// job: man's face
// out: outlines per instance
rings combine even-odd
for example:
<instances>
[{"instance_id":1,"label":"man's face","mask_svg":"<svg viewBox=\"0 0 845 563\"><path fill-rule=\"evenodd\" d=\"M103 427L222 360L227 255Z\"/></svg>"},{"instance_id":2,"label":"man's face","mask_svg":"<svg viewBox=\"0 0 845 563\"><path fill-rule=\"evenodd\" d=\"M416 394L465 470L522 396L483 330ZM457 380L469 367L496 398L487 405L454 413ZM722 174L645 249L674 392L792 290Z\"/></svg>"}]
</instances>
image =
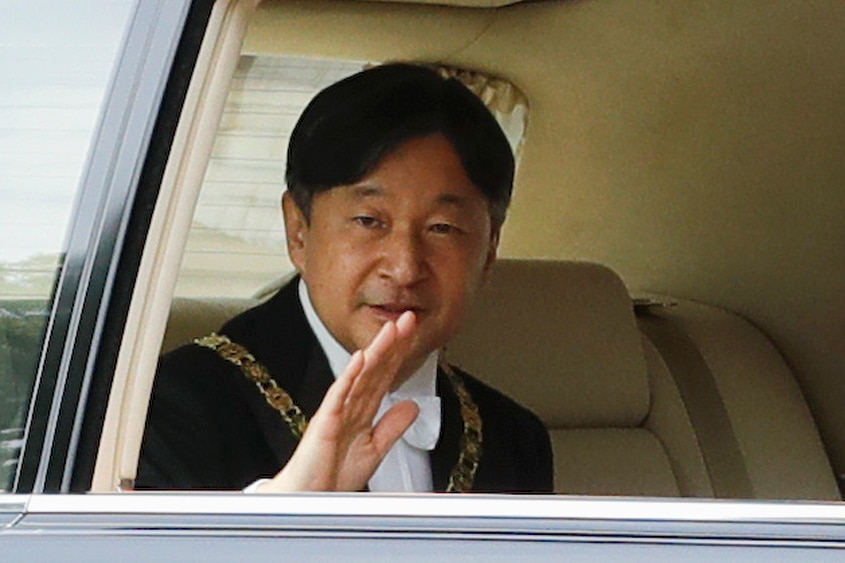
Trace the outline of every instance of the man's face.
<instances>
[{"instance_id":1,"label":"man's face","mask_svg":"<svg viewBox=\"0 0 845 563\"><path fill-rule=\"evenodd\" d=\"M354 185L336 187L313 197L309 222L287 193L283 200L290 257L306 282L313 305L333 336L350 352L366 347L386 320L396 320L403 311L411 309L416 315L418 328L409 358L400 377L407 378L433 350L443 347L458 330L473 295L495 257L499 231L492 228L486 199L469 179L451 143L440 134L410 140L386 157L373 172Z\"/></svg>"}]
</instances>

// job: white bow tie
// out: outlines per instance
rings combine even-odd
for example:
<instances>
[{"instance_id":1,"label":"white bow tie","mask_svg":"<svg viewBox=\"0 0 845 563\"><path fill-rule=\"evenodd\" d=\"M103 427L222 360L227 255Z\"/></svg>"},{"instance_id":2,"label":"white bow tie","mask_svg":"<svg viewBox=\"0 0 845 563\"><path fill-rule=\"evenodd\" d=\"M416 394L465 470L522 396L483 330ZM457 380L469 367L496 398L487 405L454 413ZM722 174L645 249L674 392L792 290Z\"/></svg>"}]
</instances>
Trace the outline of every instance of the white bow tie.
<instances>
[{"instance_id":1,"label":"white bow tie","mask_svg":"<svg viewBox=\"0 0 845 563\"><path fill-rule=\"evenodd\" d=\"M438 440L441 426L441 401L439 397L426 395L416 396L399 392L386 395L381 411L385 411L404 400L413 400L418 406L420 410L418 416L412 425L407 429L402 438L409 445L416 448L429 451L433 450Z\"/></svg>"}]
</instances>

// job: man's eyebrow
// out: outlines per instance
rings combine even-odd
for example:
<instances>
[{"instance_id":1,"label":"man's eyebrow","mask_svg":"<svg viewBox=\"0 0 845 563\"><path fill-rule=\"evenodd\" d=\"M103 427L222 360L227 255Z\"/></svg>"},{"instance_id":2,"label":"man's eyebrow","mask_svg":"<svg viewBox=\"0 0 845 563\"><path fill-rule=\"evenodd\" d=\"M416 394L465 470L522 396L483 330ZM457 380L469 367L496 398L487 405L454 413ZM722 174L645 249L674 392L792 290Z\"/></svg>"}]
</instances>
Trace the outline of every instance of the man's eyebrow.
<instances>
[{"instance_id":1,"label":"man's eyebrow","mask_svg":"<svg viewBox=\"0 0 845 563\"><path fill-rule=\"evenodd\" d=\"M352 186L351 192L353 197L357 200L359 200L371 197L382 197L386 194L380 186L368 184L369 185L358 185Z\"/></svg>"},{"instance_id":2,"label":"man's eyebrow","mask_svg":"<svg viewBox=\"0 0 845 563\"><path fill-rule=\"evenodd\" d=\"M447 206L461 208L465 207L466 202L466 198L462 196L452 193L446 193L441 194L437 197L437 202L442 204L446 204Z\"/></svg>"}]
</instances>

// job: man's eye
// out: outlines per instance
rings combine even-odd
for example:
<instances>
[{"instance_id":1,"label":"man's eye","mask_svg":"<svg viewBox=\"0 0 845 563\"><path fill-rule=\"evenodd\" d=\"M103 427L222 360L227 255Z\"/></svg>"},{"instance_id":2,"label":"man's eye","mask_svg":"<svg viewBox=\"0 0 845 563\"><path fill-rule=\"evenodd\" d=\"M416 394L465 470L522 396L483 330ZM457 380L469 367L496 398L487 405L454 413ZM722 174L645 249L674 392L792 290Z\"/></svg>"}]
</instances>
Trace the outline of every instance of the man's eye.
<instances>
[{"instance_id":1,"label":"man's eye","mask_svg":"<svg viewBox=\"0 0 845 563\"><path fill-rule=\"evenodd\" d=\"M360 225L366 228L376 228L382 225L380 221L374 217L368 216L354 216L354 221Z\"/></svg>"},{"instance_id":2,"label":"man's eye","mask_svg":"<svg viewBox=\"0 0 845 563\"><path fill-rule=\"evenodd\" d=\"M446 223L438 223L431 225L430 230L437 234L451 234L458 233L459 229L453 225Z\"/></svg>"}]
</instances>

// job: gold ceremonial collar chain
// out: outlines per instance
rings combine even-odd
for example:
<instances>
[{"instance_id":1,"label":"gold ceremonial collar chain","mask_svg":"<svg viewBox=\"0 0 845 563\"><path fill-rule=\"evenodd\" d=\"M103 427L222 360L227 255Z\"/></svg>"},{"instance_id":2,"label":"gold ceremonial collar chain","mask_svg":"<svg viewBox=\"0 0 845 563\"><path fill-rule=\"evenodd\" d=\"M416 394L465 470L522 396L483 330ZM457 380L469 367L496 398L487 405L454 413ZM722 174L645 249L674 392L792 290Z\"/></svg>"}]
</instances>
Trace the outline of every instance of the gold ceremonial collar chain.
<instances>
[{"instance_id":1,"label":"gold ceremonial collar chain","mask_svg":"<svg viewBox=\"0 0 845 563\"><path fill-rule=\"evenodd\" d=\"M253 381L271 407L278 411L295 437L301 438L308 424L307 418L290 396L271 376L268 369L262 364L243 346L230 340L227 336L213 333L207 336L195 339L194 343L200 346L212 349L223 359L237 366L248 379ZM451 471L446 492L469 492L472 488L482 451L482 421L477 407L460 376L446 362L441 362L439 366L446 376L459 400L463 427L458 460Z\"/></svg>"}]
</instances>

